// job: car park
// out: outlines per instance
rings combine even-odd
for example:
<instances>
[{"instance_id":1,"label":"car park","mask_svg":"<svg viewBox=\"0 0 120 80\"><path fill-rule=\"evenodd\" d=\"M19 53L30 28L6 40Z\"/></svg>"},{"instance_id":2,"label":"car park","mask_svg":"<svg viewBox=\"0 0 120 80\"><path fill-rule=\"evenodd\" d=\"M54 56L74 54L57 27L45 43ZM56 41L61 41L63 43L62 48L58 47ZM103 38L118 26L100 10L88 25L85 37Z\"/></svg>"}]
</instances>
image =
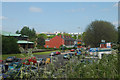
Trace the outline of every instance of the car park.
<instances>
[{"instance_id":1,"label":"car park","mask_svg":"<svg viewBox=\"0 0 120 80\"><path fill-rule=\"evenodd\" d=\"M73 52L76 50L74 49L69 50L72 52Z\"/></svg>"},{"instance_id":2,"label":"car park","mask_svg":"<svg viewBox=\"0 0 120 80\"><path fill-rule=\"evenodd\" d=\"M46 59L45 63L48 64L52 61L51 60L50 58L46 58Z\"/></svg>"},{"instance_id":3,"label":"car park","mask_svg":"<svg viewBox=\"0 0 120 80\"><path fill-rule=\"evenodd\" d=\"M0 64L0 70L3 74L5 72L5 68L4 64Z\"/></svg>"},{"instance_id":4,"label":"car park","mask_svg":"<svg viewBox=\"0 0 120 80\"><path fill-rule=\"evenodd\" d=\"M63 58L66 59L70 59L70 58L69 54L64 54Z\"/></svg>"},{"instance_id":5,"label":"car park","mask_svg":"<svg viewBox=\"0 0 120 80\"><path fill-rule=\"evenodd\" d=\"M0 60L0 63L4 62L2 61L4 60Z\"/></svg>"},{"instance_id":6,"label":"car park","mask_svg":"<svg viewBox=\"0 0 120 80\"><path fill-rule=\"evenodd\" d=\"M6 60L7 62L11 62L15 60L15 56L10 56L12 57L8 57Z\"/></svg>"},{"instance_id":7,"label":"car park","mask_svg":"<svg viewBox=\"0 0 120 80\"><path fill-rule=\"evenodd\" d=\"M55 56L56 54L56 52L50 52L52 53L48 56Z\"/></svg>"},{"instance_id":8,"label":"car park","mask_svg":"<svg viewBox=\"0 0 120 80\"><path fill-rule=\"evenodd\" d=\"M35 66L33 64L32 66L28 65L27 65L25 65L25 69L24 72L36 71L35 72L39 69Z\"/></svg>"},{"instance_id":9,"label":"car park","mask_svg":"<svg viewBox=\"0 0 120 80\"><path fill-rule=\"evenodd\" d=\"M78 51L76 52L75 53L76 56L81 55L81 51Z\"/></svg>"},{"instance_id":10,"label":"car park","mask_svg":"<svg viewBox=\"0 0 120 80\"><path fill-rule=\"evenodd\" d=\"M33 64L37 64L37 60L36 57L31 57L33 58L25 59L23 62L23 64L28 65L30 65L31 61Z\"/></svg>"},{"instance_id":11,"label":"car park","mask_svg":"<svg viewBox=\"0 0 120 80\"><path fill-rule=\"evenodd\" d=\"M68 59L73 58L71 57L75 54L71 53L68 53L63 56L64 59Z\"/></svg>"},{"instance_id":12,"label":"car park","mask_svg":"<svg viewBox=\"0 0 120 80\"><path fill-rule=\"evenodd\" d=\"M10 69L8 70L16 70L14 69L19 68L23 65L19 62L14 62L10 64L8 68Z\"/></svg>"},{"instance_id":13,"label":"car park","mask_svg":"<svg viewBox=\"0 0 120 80\"><path fill-rule=\"evenodd\" d=\"M45 63L45 59L41 58L37 58L37 63L40 65L44 65Z\"/></svg>"},{"instance_id":14,"label":"car park","mask_svg":"<svg viewBox=\"0 0 120 80\"><path fill-rule=\"evenodd\" d=\"M21 62L22 59L18 58L17 59L16 57L15 62Z\"/></svg>"},{"instance_id":15,"label":"car park","mask_svg":"<svg viewBox=\"0 0 120 80\"><path fill-rule=\"evenodd\" d=\"M57 50L56 55L62 54L58 51Z\"/></svg>"},{"instance_id":16,"label":"car park","mask_svg":"<svg viewBox=\"0 0 120 80\"><path fill-rule=\"evenodd\" d=\"M71 53L68 53L70 57L71 59L74 54L72 53Z\"/></svg>"}]
</instances>

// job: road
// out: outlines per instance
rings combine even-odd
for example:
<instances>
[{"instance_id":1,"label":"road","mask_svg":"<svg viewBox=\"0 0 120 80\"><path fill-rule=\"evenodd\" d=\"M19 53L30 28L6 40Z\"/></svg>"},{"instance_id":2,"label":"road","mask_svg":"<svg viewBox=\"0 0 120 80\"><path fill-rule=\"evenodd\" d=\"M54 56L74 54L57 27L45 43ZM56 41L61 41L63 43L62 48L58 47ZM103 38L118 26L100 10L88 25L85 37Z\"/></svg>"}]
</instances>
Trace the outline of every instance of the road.
<instances>
[{"instance_id":1,"label":"road","mask_svg":"<svg viewBox=\"0 0 120 80\"><path fill-rule=\"evenodd\" d=\"M59 68L57 67L61 67L61 65L64 65L65 61L68 61L68 59L63 59L64 54L71 53L69 51L62 53L59 55L52 56L53 59L54 57L56 60L56 62L54 62L55 66L55 67ZM44 55L34 55L35 57L39 58L43 58L52 57L48 55L50 55L51 54L46 54ZM43 65L42 67L44 67ZM58 59L56 59L56 58L57 58Z\"/></svg>"}]
</instances>

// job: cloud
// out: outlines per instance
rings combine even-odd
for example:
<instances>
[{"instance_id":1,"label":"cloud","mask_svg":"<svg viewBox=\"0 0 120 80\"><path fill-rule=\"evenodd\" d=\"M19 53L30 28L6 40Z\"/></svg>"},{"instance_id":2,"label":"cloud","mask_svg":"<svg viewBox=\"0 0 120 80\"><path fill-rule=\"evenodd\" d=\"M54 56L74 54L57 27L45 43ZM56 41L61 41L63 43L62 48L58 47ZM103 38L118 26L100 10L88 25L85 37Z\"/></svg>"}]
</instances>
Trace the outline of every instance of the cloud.
<instances>
[{"instance_id":1,"label":"cloud","mask_svg":"<svg viewBox=\"0 0 120 80\"><path fill-rule=\"evenodd\" d=\"M31 7L28 9L32 12L37 12L41 13L42 11L42 9L37 7Z\"/></svg>"},{"instance_id":2,"label":"cloud","mask_svg":"<svg viewBox=\"0 0 120 80\"><path fill-rule=\"evenodd\" d=\"M66 10L66 12L72 12L73 13L83 11L86 9L84 8L78 8L80 9L76 9Z\"/></svg>"},{"instance_id":3,"label":"cloud","mask_svg":"<svg viewBox=\"0 0 120 80\"><path fill-rule=\"evenodd\" d=\"M0 20L4 20L8 19L8 18L4 16L0 16Z\"/></svg>"},{"instance_id":4,"label":"cloud","mask_svg":"<svg viewBox=\"0 0 120 80\"><path fill-rule=\"evenodd\" d=\"M112 6L114 7L118 7L118 3L116 3Z\"/></svg>"}]
</instances>

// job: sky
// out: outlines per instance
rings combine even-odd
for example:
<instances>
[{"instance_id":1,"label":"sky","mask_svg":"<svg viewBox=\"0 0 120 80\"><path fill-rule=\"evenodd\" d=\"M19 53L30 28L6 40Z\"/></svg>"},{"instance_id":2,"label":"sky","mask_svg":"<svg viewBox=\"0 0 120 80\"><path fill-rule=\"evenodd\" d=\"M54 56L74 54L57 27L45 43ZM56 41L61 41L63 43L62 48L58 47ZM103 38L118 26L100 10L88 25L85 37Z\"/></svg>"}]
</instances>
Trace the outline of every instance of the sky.
<instances>
[{"instance_id":1,"label":"sky","mask_svg":"<svg viewBox=\"0 0 120 80\"><path fill-rule=\"evenodd\" d=\"M15 33L18 30L20 30L24 27L22 26L27 26L32 29L33 27L36 31L37 32L53 32L58 31L65 32L69 32L73 33L78 32L84 32L88 25L93 21L98 20L102 20L110 22L117 27L118 23L118 4L115 2L3 2L2 5L2 16L0 16L0 18L2 21L2 30Z\"/></svg>"}]
</instances>

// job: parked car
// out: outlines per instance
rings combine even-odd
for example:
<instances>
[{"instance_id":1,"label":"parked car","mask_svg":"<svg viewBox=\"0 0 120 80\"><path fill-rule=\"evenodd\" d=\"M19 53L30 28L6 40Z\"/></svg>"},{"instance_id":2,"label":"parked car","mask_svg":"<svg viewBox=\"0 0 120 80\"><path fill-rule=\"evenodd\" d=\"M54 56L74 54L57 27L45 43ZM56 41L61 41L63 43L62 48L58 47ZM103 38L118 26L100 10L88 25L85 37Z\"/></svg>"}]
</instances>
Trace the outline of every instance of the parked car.
<instances>
[{"instance_id":1,"label":"parked car","mask_svg":"<svg viewBox=\"0 0 120 80\"><path fill-rule=\"evenodd\" d=\"M37 63L40 65L45 65L45 59L41 58L37 58Z\"/></svg>"},{"instance_id":2,"label":"parked car","mask_svg":"<svg viewBox=\"0 0 120 80\"><path fill-rule=\"evenodd\" d=\"M52 53L48 56L55 56L56 54L56 52L50 52Z\"/></svg>"},{"instance_id":3,"label":"parked car","mask_svg":"<svg viewBox=\"0 0 120 80\"><path fill-rule=\"evenodd\" d=\"M4 60L0 60L0 63L4 62L2 61Z\"/></svg>"},{"instance_id":4,"label":"parked car","mask_svg":"<svg viewBox=\"0 0 120 80\"><path fill-rule=\"evenodd\" d=\"M7 62L11 62L15 60L16 57L14 56L10 56L12 57L8 57L6 60Z\"/></svg>"},{"instance_id":5,"label":"parked car","mask_svg":"<svg viewBox=\"0 0 120 80\"><path fill-rule=\"evenodd\" d=\"M44 63L48 64L52 61L51 60L50 58L46 58L46 62Z\"/></svg>"},{"instance_id":6,"label":"parked car","mask_svg":"<svg viewBox=\"0 0 120 80\"><path fill-rule=\"evenodd\" d=\"M56 53L57 55L61 54L58 50Z\"/></svg>"},{"instance_id":7,"label":"parked car","mask_svg":"<svg viewBox=\"0 0 120 80\"><path fill-rule=\"evenodd\" d=\"M4 64L0 64L0 72L1 70L0 74L1 72L4 73L5 72L5 68Z\"/></svg>"},{"instance_id":8,"label":"parked car","mask_svg":"<svg viewBox=\"0 0 120 80\"><path fill-rule=\"evenodd\" d=\"M14 69L19 68L23 65L19 62L14 62L10 64L8 68L10 69L8 70L16 70Z\"/></svg>"},{"instance_id":9,"label":"parked car","mask_svg":"<svg viewBox=\"0 0 120 80\"><path fill-rule=\"evenodd\" d=\"M70 58L69 54L64 54L63 58L66 59L70 59Z\"/></svg>"},{"instance_id":10,"label":"parked car","mask_svg":"<svg viewBox=\"0 0 120 80\"><path fill-rule=\"evenodd\" d=\"M64 59L68 59L73 58L71 57L75 54L71 53L67 53L69 54L65 54L63 57Z\"/></svg>"},{"instance_id":11,"label":"parked car","mask_svg":"<svg viewBox=\"0 0 120 80\"><path fill-rule=\"evenodd\" d=\"M72 53L71 53L68 53L70 57L71 59L74 54Z\"/></svg>"},{"instance_id":12,"label":"parked car","mask_svg":"<svg viewBox=\"0 0 120 80\"><path fill-rule=\"evenodd\" d=\"M76 56L81 55L81 51L78 51L76 52L75 53Z\"/></svg>"},{"instance_id":13,"label":"parked car","mask_svg":"<svg viewBox=\"0 0 120 80\"><path fill-rule=\"evenodd\" d=\"M21 62L22 59L18 58L17 59L16 57L15 62Z\"/></svg>"},{"instance_id":14,"label":"parked car","mask_svg":"<svg viewBox=\"0 0 120 80\"><path fill-rule=\"evenodd\" d=\"M69 50L72 52L73 52L76 50L74 49Z\"/></svg>"}]
</instances>

